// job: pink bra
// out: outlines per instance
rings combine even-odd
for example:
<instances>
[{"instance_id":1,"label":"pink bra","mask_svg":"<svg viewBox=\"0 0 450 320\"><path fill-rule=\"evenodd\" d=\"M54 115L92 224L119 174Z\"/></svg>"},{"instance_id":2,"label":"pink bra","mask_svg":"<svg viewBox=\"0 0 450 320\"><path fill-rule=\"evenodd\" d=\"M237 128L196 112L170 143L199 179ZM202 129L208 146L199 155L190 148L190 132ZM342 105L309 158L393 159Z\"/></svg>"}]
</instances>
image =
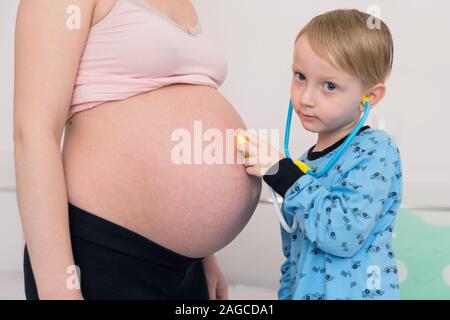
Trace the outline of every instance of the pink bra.
<instances>
[{"instance_id":1,"label":"pink bra","mask_svg":"<svg viewBox=\"0 0 450 320\"><path fill-rule=\"evenodd\" d=\"M227 62L222 51L211 42L202 32L199 23L189 32L166 15L152 7L146 0L117 0L114 6L107 16L91 27L84 52L81 59L75 85L69 114L66 121L75 113L92 108L107 101L120 100L169 85L179 83L205 85L217 88L224 82L227 72Z\"/></svg>"}]
</instances>

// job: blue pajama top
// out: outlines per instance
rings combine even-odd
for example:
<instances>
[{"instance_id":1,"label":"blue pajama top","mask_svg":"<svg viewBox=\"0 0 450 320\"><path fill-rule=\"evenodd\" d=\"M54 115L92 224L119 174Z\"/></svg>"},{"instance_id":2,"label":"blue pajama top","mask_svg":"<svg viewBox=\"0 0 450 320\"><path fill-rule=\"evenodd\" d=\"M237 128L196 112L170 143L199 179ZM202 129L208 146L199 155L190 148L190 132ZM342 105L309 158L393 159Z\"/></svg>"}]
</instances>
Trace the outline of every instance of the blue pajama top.
<instances>
[{"instance_id":1,"label":"blue pajama top","mask_svg":"<svg viewBox=\"0 0 450 320\"><path fill-rule=\"evenodd\" d=\"M399 299L399 282L395 256L392 246L392 236L396 215L402 199L402 171L399 151L393 140L383 131L364 126L329 172L319 178L303 174L289 158L281 160L276 174L272 174L273 166L263 178L275 191L284 197L282 208L283 215L289 225L292 225L294 215L298 221L298 229L292 235L281 228L282 246L285 260L281 267L280 287L278 291L278 299ZM298 159L309 165L314 173L322 169L344 141L346 137L321 152L312 152L313 146Z\"/></svg>"}]
</instances>

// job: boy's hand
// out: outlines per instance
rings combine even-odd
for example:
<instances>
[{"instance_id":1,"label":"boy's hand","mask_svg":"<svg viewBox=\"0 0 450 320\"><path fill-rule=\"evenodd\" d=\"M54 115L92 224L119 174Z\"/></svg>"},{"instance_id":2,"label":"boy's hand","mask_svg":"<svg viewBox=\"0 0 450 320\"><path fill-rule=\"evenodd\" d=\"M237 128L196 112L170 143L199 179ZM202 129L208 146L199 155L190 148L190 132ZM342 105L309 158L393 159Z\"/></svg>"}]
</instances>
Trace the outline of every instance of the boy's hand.
<instances>
[{"instance_id":1,"label":"boy's hand","mask_svg":"<svg viewBox=\"0 0 450 320\"><path fill-rule=\"evenodd\" d=\"M267 170L286 157L272 146L248 131L244 131L240 129L236 131L238 136L237 143L237 150L243 154L244 158L244 165L248 174L260 177L264 176L267 172Z\"/></svg>"}]
</instances>

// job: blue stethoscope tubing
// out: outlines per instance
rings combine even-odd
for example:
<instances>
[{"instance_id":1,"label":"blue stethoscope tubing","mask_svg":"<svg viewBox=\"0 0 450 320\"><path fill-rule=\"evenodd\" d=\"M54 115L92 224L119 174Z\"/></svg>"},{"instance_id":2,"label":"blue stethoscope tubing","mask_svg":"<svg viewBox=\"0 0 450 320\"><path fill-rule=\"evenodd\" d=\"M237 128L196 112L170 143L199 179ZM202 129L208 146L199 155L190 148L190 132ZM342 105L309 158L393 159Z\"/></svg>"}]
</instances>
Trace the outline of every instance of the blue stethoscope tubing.
<instances>
[{"instance_id":1,"label":"blue stethoscope tubing","mask_svg":"<svg viewBox=\"0 0 450 320\"><path fill-rule=\"evenodd\" d=\"M315 178L318 178L322 176L330 170L342 154L351 143L359 131L366 121L370 111L370 103L368 99L364 99L364 110L363 114L358 123L332 158L331 158L323 169L317 173L315 173L310 170L305 173ZM271 189L274 207L279 217L280 223L283 228L287 233L291 234L295 232L298 226L298 222L295 216L293 218L293 223L290 228L283 216L281 209L278 203L277 195L273 189ZM284 145L284 151L287 158L291 158L289 150L290 133L292 116L293 110L292 100L290 100L286 123Z\"/></svg>"}]
</instances>

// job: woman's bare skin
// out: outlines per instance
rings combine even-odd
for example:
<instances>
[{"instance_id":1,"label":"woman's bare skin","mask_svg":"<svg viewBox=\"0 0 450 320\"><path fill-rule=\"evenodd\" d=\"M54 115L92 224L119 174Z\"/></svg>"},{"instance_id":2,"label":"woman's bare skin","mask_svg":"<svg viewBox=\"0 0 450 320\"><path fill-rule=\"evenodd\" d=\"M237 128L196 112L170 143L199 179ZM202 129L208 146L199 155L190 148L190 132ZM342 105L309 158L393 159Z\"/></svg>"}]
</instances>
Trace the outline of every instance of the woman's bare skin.
<instances>
[{"instance_id":1,"label":"woman's bare skin","mask_svg":"<svg viewBox=\"0 0 450 320\"><path fill-rule=\"evenodd\" d=\"M171 159L171 150L178 143L171 140L171 133L178 128L186 128L193 134L194 121L202 120L203 132L209 128L221 129L225 138L225 129L243 128L244 124L234 109L217 90L211 87L186 85L173 85L120 101L107 103L74 115L67 125L63 154L65 173L70 201L80 207L132 230L176 252L192 257L205 257L223 248L242 230L253 212L259 197L260 181L249 177L241 164L180 164L174 164Z\"/></svg>"}]
</instances>

